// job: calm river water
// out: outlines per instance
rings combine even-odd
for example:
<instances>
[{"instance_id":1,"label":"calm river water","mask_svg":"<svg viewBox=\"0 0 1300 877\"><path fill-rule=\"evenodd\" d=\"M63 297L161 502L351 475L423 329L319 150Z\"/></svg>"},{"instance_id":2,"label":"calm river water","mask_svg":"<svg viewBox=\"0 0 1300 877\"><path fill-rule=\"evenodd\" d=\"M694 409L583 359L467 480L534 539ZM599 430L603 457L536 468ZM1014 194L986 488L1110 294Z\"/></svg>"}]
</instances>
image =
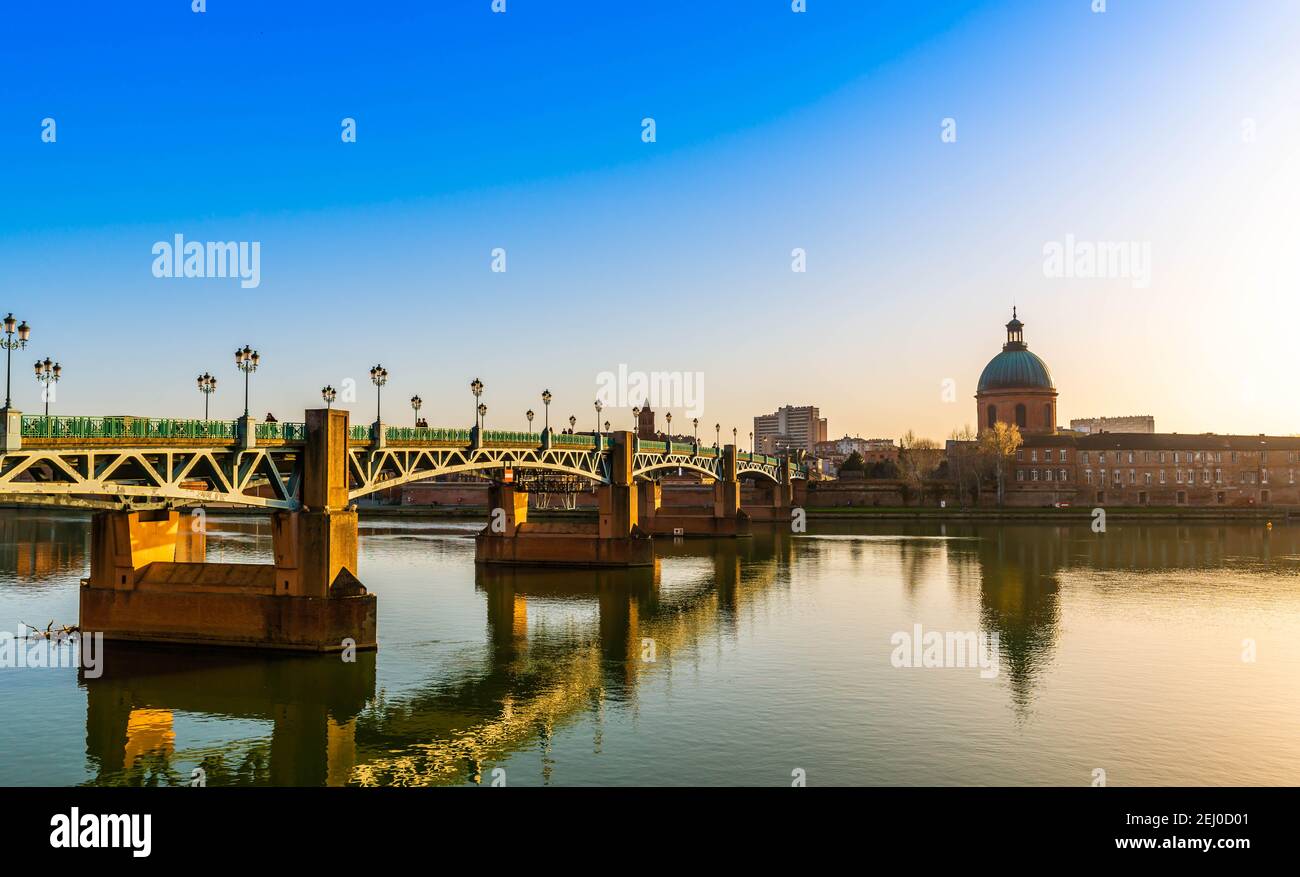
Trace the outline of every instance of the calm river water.
<instances>
[{"instance_id":1,"label":"calm river water","mask_svg":"<svg viewBox=\"0 0 1300 877\"><path fill-rule=\"evenodd\" d=\"M359 578L378 596L380 649L349 664L334 657L278 657L149 650L109 645L101 679L86 679L70 668L0 668L0 785L183 784L201 766L209 784L543 784L788 785L799 770L811 785L1090 784L1099 768L1109 785L1300 784L1300 525L1111 523L1107 534L1094 534L1087 526L812 522L808 535L768 532L743 540L659 541L654 572L494 571L473 564L473 523L403 519L363 522ZM78 581L88 570L89 519L71 514L0 511L0 630L76 622ZM990 667L897 667L899 636L913 634L923 631L997 634ZM247 518L212 519L209 559L270 561L270 523Z\"/></svg>"}]
</instances>

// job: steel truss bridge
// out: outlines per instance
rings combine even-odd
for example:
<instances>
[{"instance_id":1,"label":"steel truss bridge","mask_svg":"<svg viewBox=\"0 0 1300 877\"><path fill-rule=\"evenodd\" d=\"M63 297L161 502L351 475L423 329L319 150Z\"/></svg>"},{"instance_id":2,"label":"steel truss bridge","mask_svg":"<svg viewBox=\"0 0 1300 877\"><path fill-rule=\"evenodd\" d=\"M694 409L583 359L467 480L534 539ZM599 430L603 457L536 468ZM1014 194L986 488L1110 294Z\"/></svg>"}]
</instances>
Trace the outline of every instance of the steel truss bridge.
<instances>
[{"instance_id":1,"label":"steel truss bridge","mask_svg":"<svg viewBox=\"0 0 1300 877\"><path fill-rule=\"evenodd\" d=\"M112 509L138 509L226 504L287 511L300 509L306 430L304 423L256 422L251 442L240 436L240 422L107 417L62 417L22 416L20 442L9 436L0 459L0 502ZM445 475L472 473L499 480L510 470L537 470L579 477L594 485L610 484L612 438L608 435L543 433L382 426L381 438L370 425L351 426L347 457L348 497L352 502L380 490ZM726 476L730 454L735 454L735 475L779 484L808 477L807 465L797 460L699 444L635 439L633 477L645 481L679 470L721 480Z\"/></svg>"}]
</instances>

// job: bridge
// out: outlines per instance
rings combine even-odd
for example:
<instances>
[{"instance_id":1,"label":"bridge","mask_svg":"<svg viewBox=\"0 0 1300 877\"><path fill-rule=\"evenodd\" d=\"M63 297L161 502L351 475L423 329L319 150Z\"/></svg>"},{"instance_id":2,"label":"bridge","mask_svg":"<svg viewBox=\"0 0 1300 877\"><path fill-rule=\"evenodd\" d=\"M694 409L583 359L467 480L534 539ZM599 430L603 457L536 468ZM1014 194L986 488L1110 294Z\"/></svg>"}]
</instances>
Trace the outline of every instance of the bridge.
<instances>
[{"instance_id":1,"label":"bridge","mask_svg":"<svg viewBox=\"0 0 1300 877\"><path fill-rule=\"evenodd\" d=\"M387 426L351 426L347 410L309 409L303 422L204 421L117 417L36 417L6 409L0 419L0 500L98 509L92 523L91 571L81 590L79 627L117 640L321 651L376 648L376 599L357 578L357 500L386 489L444 475L474 473L490 480L491 522L476 539L476 562L525 566L637 567L654 565L653 535L746 536L751 515L740 508L742 477L769 484L768 519L790 514L796 481L809 475L802 459L741 452L733 445L707 447L698 442L646 441L627 431L598 434L530 433ZM272 515L273 564L207 564L204 517L181 511L213 505L263 508ZM595 489L599 502L597 522L529 522L529 492L551 488L528 474L554 476ZM714 481L714 507L696 514L661 512L659 476L670 471L693 472Z\"/></svg>"},{"instance_id":2,"label":"bridge","mask_svg":"<svg viewBox=\"0 0 1300 877\"><path fill-rule=\"evenodd\" d=\"M291 511L300 509L307 431L306 422L256 422L246 431L241 420L187 420L116 417L24 416L18 436L7 437L0 461L0 502L43 504L114 510L146 510L219 504ZM347 427L347 498L351 503L381 490L445 475L473 473L498 481L515 472L533 470L574 476L596 486L610 484L610 457L614 434L533 433L471 429L377 426L372 424ZM734 454L736 476L777 484L807 478L807 465L800 460L687 442L634 439L633 478L650 481L667 472L692 472L716 481L725 479L728 454Z\"/></svg>"}]
</instances>

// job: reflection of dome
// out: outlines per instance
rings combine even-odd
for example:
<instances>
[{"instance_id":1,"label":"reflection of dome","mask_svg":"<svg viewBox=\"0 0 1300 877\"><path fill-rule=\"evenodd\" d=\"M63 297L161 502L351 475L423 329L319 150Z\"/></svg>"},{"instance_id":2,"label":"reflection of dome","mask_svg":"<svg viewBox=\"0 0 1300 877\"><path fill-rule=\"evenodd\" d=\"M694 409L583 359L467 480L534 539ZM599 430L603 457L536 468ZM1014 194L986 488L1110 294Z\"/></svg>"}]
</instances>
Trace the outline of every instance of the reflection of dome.
<instances>
[{"instance_id":1,"label":"reflection of dome","mask_svg":"<svg viewBox=\"0 0 1300 877\"><path fill-rule=\"evenodd\" d=\"M1054 390L1054 386L1048 366L1036 355L1029 351L1023 340L1023 325L1017 318L1013 308L1013 318L1006 326L1008 339L1001 352L986 365L979 379L977 392L1014 389L1031 389Z\"/></svg>"}]
</instances>

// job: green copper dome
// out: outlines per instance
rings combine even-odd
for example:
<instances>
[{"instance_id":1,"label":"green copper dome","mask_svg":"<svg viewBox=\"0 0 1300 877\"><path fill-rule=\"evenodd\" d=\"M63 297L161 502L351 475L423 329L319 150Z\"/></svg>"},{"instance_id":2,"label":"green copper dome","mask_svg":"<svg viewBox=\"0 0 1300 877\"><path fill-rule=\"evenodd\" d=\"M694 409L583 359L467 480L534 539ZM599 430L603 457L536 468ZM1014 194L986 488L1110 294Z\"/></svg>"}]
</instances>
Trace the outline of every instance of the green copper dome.
<instances>
[{"instance_id":1,"label":"green copper dome","mask_svg":"<svg viewBox=\"0 0 1300 877\"><path fill-rule=\"evenodd\" d=\"M1023 340L1023 325L1017 318L1013 308L1013 319L1006 325L1007 341L1002 351L988 363L980 375L977 392L1011 389L1039 389L1054 390L1054 385L1048 367L1038 356L1029 351Z\"/></svg>"}]
</instances>

